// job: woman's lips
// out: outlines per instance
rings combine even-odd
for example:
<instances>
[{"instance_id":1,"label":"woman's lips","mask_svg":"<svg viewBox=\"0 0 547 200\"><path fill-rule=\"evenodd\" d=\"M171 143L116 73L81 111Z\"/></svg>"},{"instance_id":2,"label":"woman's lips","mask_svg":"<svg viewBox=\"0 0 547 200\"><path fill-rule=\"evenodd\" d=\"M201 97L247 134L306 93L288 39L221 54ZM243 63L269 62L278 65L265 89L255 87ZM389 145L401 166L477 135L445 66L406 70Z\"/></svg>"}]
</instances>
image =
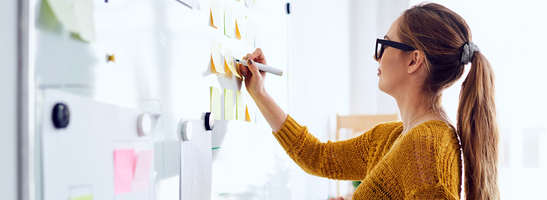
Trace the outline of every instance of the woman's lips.
<instances>
[{"instance_id":1,"label":"woman's lips","mask_svg":"<svg viewBox=\"0 0 547 200\"><path fill-rule=\"evenodd\" d=\"M381 73L381 70L379 68L378 71L378 75L377 73L378 77Z\"/></svg>"}]
</instances>

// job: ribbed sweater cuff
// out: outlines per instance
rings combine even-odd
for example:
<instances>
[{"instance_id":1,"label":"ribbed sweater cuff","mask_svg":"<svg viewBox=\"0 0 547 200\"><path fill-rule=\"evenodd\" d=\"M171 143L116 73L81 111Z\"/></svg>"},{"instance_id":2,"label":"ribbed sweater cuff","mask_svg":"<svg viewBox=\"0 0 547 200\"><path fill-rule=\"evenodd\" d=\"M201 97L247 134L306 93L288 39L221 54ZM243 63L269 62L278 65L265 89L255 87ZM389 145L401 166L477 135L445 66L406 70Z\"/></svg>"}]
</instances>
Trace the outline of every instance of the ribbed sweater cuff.
<instances>
[{"instance_id":1,"label":"ribbed sweater cuff","mask_svg":"<svg viewBox=\"0 0 547 200\"><path fill-rule=\"evenodd\" d=\"M292 149L293 145L298 137L298 136L302 134L304 127L298 124L293 118L288 115L287 114L287 118L281 129L273 134L281 145L282 145L284 149L288 151L288 150Z\"/></svg>"}]
</instances>

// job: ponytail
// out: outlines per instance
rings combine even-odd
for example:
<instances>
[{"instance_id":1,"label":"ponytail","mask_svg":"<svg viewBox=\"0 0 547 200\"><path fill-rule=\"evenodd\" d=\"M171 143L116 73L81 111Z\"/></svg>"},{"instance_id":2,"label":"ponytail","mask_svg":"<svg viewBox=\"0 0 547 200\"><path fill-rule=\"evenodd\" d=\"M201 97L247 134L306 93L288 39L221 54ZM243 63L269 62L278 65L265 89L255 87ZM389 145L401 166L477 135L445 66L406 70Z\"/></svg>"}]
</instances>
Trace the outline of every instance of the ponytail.
<instances>
[{"instance_id":1,"label":"ponytail","mask_svg":"<svg viewBox=\"0 0 547 200\"><path fill-rule=\"evenodd\" d=\"M472 59L472 64L469 72L465 80L462 85L457 115L457 131L461 141L464 171L464 187L466 199L470 200L481 199L500 199L498 184L498 149L499 133L495 102L494 79L494 72L488 60L479 52L475 52Z\"/></svg>"}]
</instances>

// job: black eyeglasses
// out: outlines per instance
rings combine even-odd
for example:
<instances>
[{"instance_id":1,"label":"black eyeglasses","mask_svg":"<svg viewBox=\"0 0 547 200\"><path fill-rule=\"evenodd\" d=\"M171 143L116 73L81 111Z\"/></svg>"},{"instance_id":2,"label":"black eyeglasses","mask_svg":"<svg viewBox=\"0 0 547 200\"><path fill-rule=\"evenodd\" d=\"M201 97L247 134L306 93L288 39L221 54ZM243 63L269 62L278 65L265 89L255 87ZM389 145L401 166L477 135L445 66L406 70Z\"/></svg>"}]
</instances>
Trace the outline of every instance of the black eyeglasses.
<instances>
[{"instance_id":1,"label":"black eyeglasses","mask_svg":"<svg viewBox=\"0 0 547 200\"><path fill-rule=\"evenodd\" d=\"M376 60L380 59L382 56L384 52L385 48L385 46L388 46L405 51L412 51L416 50L414 47L401 43L388 40L381 39L377 39L376 46L375 56Z\"/></svg>"}]
</instances>

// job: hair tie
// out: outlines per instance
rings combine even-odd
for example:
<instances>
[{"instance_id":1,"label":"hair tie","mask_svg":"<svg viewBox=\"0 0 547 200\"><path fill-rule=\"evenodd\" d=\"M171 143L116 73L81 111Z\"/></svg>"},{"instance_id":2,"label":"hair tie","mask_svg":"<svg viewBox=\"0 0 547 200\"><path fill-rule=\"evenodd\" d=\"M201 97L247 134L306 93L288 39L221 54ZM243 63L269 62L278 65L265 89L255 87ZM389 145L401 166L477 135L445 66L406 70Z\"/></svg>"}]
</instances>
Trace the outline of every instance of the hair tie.
<instances>
[{"instance_id":1,"label":"hair tie","mask_svg":"<svg viewBox=\"0 0 547 200\"><path fill-rule=\"evenodd\" d=\"M465 65L466 64L468 64L472 60L474 52L476 52L480 51L479 47L475 44L472 42L467 42L463 47L463 51L461 59L461 63Z\"/></svg>"}]
</instances>

